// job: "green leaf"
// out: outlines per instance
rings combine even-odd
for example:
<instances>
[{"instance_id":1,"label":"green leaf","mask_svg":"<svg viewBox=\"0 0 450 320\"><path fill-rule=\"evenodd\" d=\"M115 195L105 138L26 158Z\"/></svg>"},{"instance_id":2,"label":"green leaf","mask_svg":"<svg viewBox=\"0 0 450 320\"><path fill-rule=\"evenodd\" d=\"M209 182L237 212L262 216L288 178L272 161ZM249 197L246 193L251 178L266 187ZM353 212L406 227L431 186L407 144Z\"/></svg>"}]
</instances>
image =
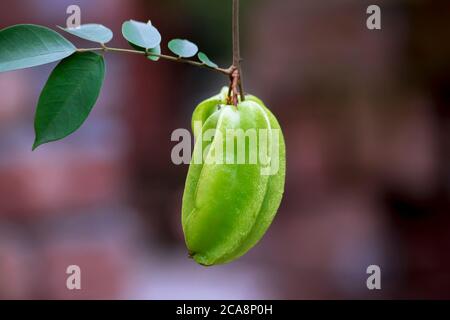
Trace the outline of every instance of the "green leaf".
<instances>
[{"instance_id":1,"label":"green leaf","mask_svg":"<svg viewBox=\"0 0 450 320\"><path fill-rule=\"evenodd\" d=\"M149 24L132 20L123 23L122 28L122 32L125 39L133 44L143 48L150 49L156 48L160 44L161 40L161 36L158 30L153 26Z\"/></svg>"},{"instance_id":2,"label":"green leaf","mask_svg":"<svg viewBox=\"0 0 450 320\"><path fill-rule=\"evenodd\" d=\"M149 50L149 52L160 55L161 53L161 48L159 44L158 46L154 48ZM151 56L150 54L147 58L153 61L157 61L161 58L157 56Z\"/></svg>"},{"instance_id":3,"label":"green leaf","mask_svg":"<svg viewBox=\"0 0 450 320\"><path fill-rule=\"evenodd\" d=\"M136 45L128 41L129 45L133 47L135 49L139 51L146 51L146 50L151 53L154 53L160 55L161 53L161 47L159 44L157 47L150 49L146 49L142 47ZM161 60L160 59L160 57L156 56L152 56L150 55L146 57L150 60L155 61ZM152 26L151 20L146 23L151 26Z\"/></svg>"},{"instance_id":4,"label":"green leaf","mask_svg":"<svg viewBox=\"0 0 450 320\"><path fill-rule=\"evenodd\" d=\"M159 44L157 47L152 49L148 49L149 52L154 53L160 55L161 53L161 48ZM130 42L128 42L130 46L139 51L141 51L145 52L147 49L140 47L135 45ZM153 61L157 61L161 58L157 56L152 56L150 55L146 57L148 58L148 59Z\"/></svg>"},{"instance_id":5,"label":"green leaf","mask_svg":"<svg viewBox=\"0 0 450 320\"><path fill-rule=\"evenodd\" d=\"M42 26L26 24L9 27L0 31L0 72L4 72L38 66L60 60L69 56L76 51L75 46L55 31Z\"/></svg>"},{"instance_id":6,"label":"green leaf","mask_svg":"<svg viewBox=\"0 0 450 320\"><path fill-rule=\"evenodd\" d=\"M154 53L160 55L161 53L161 47L159 44L157 47L150 49L149 48L149 52ZM149 56L147 57L149 60L156 61L160 60L160 57L154 56ZM146 23L151 26L152 26L152 22L150 20Z\"/></svg>"},{"instance_id":7,"label":"green leaf","mask_svg":"<svg viewBox=\"0 0 450 320\"><path fill-rule=\"evenodd\" d=\"M187 40L181 39L174 39L169 42L168 46L169 48L172 52L180 57L187 58L194 56L198 51L198 47L193 43Z\"/></svg>"},{"instance_id":8,"label":"green leaf","mask_svg":"<svg viewBox=\"0 0 450 320\"><path fill-rule=\"evenodd\" d=\"M99 95L103 83L105 72L105 66L103 56L91 52L76 53L60 62L52 72L40 96L35 117L35 130L36 138L33 146L33 150L45 143L61 139L69 135L78 129L83 123L92 109Z\"/></svg>"},{"instance_id":9,"label":"green leaf","mask_svg":"<svg viewBox=\"0 0 450 320\"><path fill-rule=\"evenodd\" d=\"M86 24L75 28L66 28L58 27L61 29L71 34L83 39L94 42L105 44L112 40L113 36L113 32L105 26L98 24Z\"/></svg>"},{"instance_id":10,"label":"green leaf","mask_svg":"<svg viewBox=\"0 0 450 320\"><path fill-rule=\"evenodd\" d=\"M213 62L209 59L207 55L202 52L199 52L198 55L199 60L205 64L206 65L212 68L218 68L218 65Z\"/></svg>"}]
</instances>

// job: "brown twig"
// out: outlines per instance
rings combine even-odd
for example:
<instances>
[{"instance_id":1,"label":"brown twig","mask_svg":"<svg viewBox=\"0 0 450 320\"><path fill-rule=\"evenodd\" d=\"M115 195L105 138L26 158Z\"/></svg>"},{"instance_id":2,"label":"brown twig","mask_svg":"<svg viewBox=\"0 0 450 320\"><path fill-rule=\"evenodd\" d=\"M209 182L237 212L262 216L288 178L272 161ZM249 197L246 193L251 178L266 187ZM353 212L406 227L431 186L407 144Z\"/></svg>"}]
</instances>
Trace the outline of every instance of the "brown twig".
<instances>
[{"instance_id":1,"label":"brown twig","mask_svg":"<svg viewBox=\"0 0 450 320\"><path fill-rule=\"evenodd\" d=\"M239 72L237 68L235 68L231 76L231 80L232 82L231 86L232 94L232 102L234 106L237 106L239 102L239 89L238 91L239 83Z\"/></svg>"},{"instance_id":2,"label":"brown twig","mask_svg":"<svg viewBox=\"0 0 450 320\"><path fill-rule=\"evenodd\" d=\"M240 43L239 39L240 35L239 28L239 0L233 0L232 17L232 33L233 55L233 66L237 67L240 63Z\"/></svg>"},{"instance_id":3,"label":"brown twig","mask_svg":"<svg viewBox=\"0 0 450 320\"><path fill-rule=\"evenodd\" d=\"M176 62L181 63L189 64L194 66L206 68L215 71L219 72L226 75L231 75L232 71L231 68L226 69L217 67L212 67L208 66L204 63L172 56L162 54L158 54L147 51L141 51L129 49L115 48L107 47L103 45L101 48L97 48L77 49L77 52L82 52L99 51L108 52L127 53L158 57L162 59Z\"/></svg>"},{"instance_id":4,"label":"brown twig","mask_svg":"<svg viewBox=\"0 0 450 320\"><path fill-rule=\"evenodd\" d=\"M238 95L240 94L241 101L245 100L244 88L243 86L241 65L240 44L240 36L239 13L239 0L233 0L232 17L232 32L233 54L233 60L231 78L231 90L230 94L233 96L229 99L233 101L233 104L237 106L238 100Z\"/></svg>"}]
</instances>

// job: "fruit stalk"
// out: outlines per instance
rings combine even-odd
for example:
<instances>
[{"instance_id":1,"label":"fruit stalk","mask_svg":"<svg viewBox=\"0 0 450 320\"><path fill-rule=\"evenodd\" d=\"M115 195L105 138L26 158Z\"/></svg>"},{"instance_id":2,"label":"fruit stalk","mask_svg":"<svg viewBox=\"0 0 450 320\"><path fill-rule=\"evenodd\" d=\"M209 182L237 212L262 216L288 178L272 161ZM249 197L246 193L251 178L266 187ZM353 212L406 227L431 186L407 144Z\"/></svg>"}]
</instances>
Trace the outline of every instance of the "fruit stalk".
<instances>
[{"instance_id":1,"label":"fruit stalk","mask_svg":"<svg viewBox=\"0 0 450 320\"><path fill-rule=\"evenodd\" d=\"M241 62L242 60L240 52L240 36L239 13L239 0L233 0L232 17L232 27L233 59L230 85L229 96L230 96L229 100L233 105L238 106L238 95L240 95L241 101L245 101L245 97L242 77L242 73Z\"/></svg>"}]
</instances>

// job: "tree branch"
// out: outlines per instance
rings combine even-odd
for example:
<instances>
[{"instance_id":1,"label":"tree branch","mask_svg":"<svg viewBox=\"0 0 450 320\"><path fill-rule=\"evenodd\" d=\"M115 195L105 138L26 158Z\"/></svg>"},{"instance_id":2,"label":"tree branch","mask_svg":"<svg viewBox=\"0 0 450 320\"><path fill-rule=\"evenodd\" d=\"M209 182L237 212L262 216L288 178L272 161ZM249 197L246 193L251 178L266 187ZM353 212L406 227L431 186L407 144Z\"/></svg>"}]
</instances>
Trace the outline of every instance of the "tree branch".
<instances>
[{"instance_id":1,"label":"tree branch","mask_svg":"<svg viewBox=\"0 0 450 320\"><path fill-rule=\"evenodd\" d=\"M229 76L233 73L231 68L225 69L217 67L211 67L201 62L185 59L174 56L167 55L135 50L130 49L114 48L104 46L97 48L77 49L77 52L101 51L106 52L128 53L133 54L137 54L147 56L151 56L158 57L162 59L176 62L180 63L189 64L194 66L206 68L211 70L216 71Z\"/></svg>"},{"instance_id":2,"label":"tree branch","mask_svg":"<svg viewBox=\"0 0 450 320\"><path fill-rule=\"evenodd\" d=\"M158 58L181 63L188 64L199 67L203 67L226 75L230 77L230 86L228 96L227 103L237 106L239 102L239 99L244 102L245 98L241 65L240 44L240 36L239 11L240 7L239 0L232 0L232 33L233 55L233 61L232 66L226 69L218 67L211 67L202 62L195 61L173 56L161 54L157 54L152 52L118 48L113 48L102 45L102 47L96 48L77 49L77 52L86 52L93 51L112 52L137 54L147 56L160 57Z\"/></svg>"}]
</instances>

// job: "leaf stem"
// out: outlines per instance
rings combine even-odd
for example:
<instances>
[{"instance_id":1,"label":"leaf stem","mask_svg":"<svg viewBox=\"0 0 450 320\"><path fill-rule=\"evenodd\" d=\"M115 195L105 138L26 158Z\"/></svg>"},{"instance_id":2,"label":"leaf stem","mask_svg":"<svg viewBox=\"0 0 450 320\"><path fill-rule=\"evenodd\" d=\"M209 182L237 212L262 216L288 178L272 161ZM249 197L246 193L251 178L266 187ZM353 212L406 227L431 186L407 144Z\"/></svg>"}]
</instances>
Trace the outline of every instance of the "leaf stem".
<instances>
[{"instance_id":1,"label":"leaf stem","mask_svg":"<svg viewBox=\"0 0 450 320\"><path fill-rule=\"evenodd\" d=\"M103 45L102 47L94 48L85 48L77 49L77 52L104 51L102 52L113 52L122 53L137 54L145 56L152 56L171 61L192 65L197 67L201 67L216 71L229 76L233 73L231 68L226 69L217 67L211 67L203 63L174 56L153 53L148 51L141 51L129 49L118 48L114 48L108 47Z\"/></svg>"}]
</instances>

